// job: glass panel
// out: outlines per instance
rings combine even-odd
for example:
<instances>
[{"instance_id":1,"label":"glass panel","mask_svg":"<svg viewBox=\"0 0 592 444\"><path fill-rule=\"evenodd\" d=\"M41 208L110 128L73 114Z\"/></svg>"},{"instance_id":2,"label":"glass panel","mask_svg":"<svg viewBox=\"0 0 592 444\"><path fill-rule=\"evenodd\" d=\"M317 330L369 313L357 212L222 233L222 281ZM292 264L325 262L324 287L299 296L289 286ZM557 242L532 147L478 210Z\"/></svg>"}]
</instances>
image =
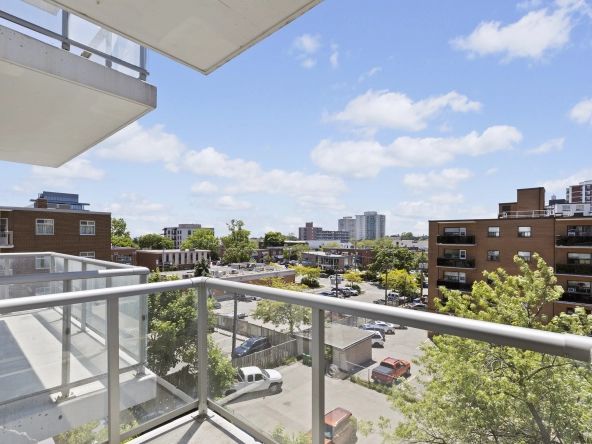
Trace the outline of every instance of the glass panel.
<instances>
[{"instance_id":1,"label":"glass panel","mask_svg":"<svg viewBox=\"0 0 592 444\"><path fill-rule=\"evenodd\" d=\"M62 23L61 11L56 7L40 0L20 1L22 0L0 0L0 9L10 14L61 35ZM4 19L0 19L0 24L7 27L55 46L61 47L61 43L26 28L22 27Z\"/></svg>"}]
</instances>

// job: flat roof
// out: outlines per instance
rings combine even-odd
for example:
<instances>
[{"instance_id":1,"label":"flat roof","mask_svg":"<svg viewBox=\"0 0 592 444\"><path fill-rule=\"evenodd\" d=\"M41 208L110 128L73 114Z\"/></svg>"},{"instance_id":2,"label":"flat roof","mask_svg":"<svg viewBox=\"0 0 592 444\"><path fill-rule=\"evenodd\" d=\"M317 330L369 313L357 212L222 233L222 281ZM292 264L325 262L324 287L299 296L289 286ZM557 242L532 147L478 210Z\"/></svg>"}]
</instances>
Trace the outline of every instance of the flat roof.
<instances>
[{"instance_id":1,"label":"flat roof","mask_svg":"<svg viewBox=\"0 0 592 444\"><path fill-rule=\"evenodd\" d=\"M20 207L0 207L0 211L39 211L46 212L69 213L82 214L87 215L91 214L108 215L112 214L109 212L100 212L85 210L57 209L59 208L42 208Z\"/></svg>"},{"instance_id":2,"label":"flat roof","mask_svg":"<svg viewBox=\"0 0 592 444\"><path fill-rule=\"evenodd\" d=\"M210 252L210 250L188 249L166 249L162 250L162 249L158 250L144 249L138 249L137 252L140 253L160 254L165 253L169 253L190 252Z\"/></svg>"},{"instance_id":3,"label":"flat roof","mask_svg":"<svg viewBox=\"0 0 592 444\"><path fill-rule=\"evenodd\" d=\"M341 350L346 350L371 337L375 331L365 330L336 323L325 323L325 344ZM303 331L301 336L310 337L310 330Z\"/></svg>"}]
</instances>

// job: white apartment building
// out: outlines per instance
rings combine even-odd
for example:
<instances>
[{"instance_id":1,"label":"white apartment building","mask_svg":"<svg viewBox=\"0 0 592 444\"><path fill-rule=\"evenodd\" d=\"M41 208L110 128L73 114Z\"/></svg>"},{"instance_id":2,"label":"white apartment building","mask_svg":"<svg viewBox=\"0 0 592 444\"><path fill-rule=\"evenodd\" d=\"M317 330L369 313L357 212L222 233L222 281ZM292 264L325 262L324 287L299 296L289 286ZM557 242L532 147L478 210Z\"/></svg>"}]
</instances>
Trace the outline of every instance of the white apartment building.
<instances>
[{"instance_id":1,"label":"white apartment building","mask_svg":"<svg viewBox=\"0 0 592 444\"><path fill-rule=\"evenodd\" d=\"M180 248L181 243L190 235L195 231L201 229L208 229L214 232L214 228L206 228L201 226L201 224L180 224L176 227L167 227L163 228L163 235L168 238L172 240L175 244L176 249Z\"/></svg>"},{"instance_id":2,"label":"white apartment building","mask_svg":"<svg viewBox=\"0 0 592 444\"><path fill-rule=\"evenodd\" d=\"M381 215L374 211L364 212L364 215L356 215L356 240L377 239L385 236L385 231L386 219L385 215Z\"/></svg>"},{"instance_id":3,"label":"white apartment building","mask_svg":"<svg viewBox=\"0 0 592 444\"><path fill-rule=\"evenodd\" d=\"M356 237L356 218L355 218L351 216L346 216L338 220L338 231L346 231L349 233L349 237L352 238Z\"/></svg>"}]
</instances>

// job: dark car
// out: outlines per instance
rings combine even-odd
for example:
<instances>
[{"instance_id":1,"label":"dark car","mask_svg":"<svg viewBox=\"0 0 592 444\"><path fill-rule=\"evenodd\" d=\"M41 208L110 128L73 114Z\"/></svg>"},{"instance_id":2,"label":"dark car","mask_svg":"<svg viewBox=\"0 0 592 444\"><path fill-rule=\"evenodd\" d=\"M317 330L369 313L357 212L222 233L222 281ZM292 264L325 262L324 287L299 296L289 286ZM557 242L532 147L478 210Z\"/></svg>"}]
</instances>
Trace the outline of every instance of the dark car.
<instances>
[{"instance_id":1,"label":"dark car","mask_svg":"<svg viewBox=\"0 0 592 444\"><path fill-rule=\"evenodd\" d=\"M254 337L250 338L235 349L235 357L241 357L245 356L267 349L271 347L271 343L268 337Z\"/></svg>"},{"instance_id":2,"label":"dark car","mask_svg":"<svg viewBox=\"0 0 592 444\"><path fill-rule=\"evenodd\" d=\"M255 301L262 300L260 299L262 298L249 295L241 294L237 294L237 300L240 301L250 302Z\"/></svg>"}]
</instances>

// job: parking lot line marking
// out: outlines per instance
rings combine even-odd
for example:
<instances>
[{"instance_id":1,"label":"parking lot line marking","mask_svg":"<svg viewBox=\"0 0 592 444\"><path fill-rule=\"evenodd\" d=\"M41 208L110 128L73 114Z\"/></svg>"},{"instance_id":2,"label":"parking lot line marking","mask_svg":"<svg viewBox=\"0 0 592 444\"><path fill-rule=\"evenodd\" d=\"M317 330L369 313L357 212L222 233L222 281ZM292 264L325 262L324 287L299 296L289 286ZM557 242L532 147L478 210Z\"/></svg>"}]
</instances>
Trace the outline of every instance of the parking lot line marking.
<instances>
[{"instance_id":1,"label":"parking lot line marking","mask_svg":"<svg viewBox=\"0 0 592 444\"><path fill-rule=\"evenodd\" d=\"M407 383L411 382L413 380L418 376L414 374L415 375L413 375L406 380Z\"/></svg>"},{"instance_id":2,"label":"parking lot line marking","mask_svg":"<svg viewBox=\"0 0 592 444\"><path fill-rule=\"evenodd\" d=\"M429 339L426 339L420 343L415 349L420 349L421 345L422 345L429 341Z\"/></svg>"}]
</instances>

